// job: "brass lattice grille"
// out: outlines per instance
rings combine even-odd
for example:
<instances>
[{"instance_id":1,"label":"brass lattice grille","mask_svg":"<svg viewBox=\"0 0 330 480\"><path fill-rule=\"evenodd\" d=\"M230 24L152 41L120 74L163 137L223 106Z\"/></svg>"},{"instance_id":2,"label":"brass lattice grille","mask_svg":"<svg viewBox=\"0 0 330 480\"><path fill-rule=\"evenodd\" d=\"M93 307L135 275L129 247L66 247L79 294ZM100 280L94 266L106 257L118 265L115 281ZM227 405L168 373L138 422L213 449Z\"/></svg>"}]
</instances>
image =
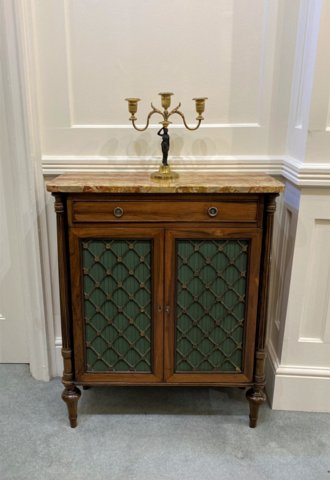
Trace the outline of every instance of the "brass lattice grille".
<instances>
[{"instance_id":1,"label":"brass lattice grille","mask_svg":"<svg viewBox=\"0 0 330 480\"><path fill-rule=\"evenodd\" d=\"M177 255L176 346L176 372L183 372L238 372L242 371L242 360L245 307L245 298L247 279L248 250L249 242L245 240L176 240Z\"/></svg>"},{"instance_id":2,"label":"brass lattice grille","mask_svg":"<svg viewBox=\"0 0 330 480\"><path fill-rule=\"evenodd\" d=\"M82 242L84 309L87 372L104 372L108 371L123 372L151 372L151 240L107 239L105 240L90 240Z\"/></svg>"}]
</instances>

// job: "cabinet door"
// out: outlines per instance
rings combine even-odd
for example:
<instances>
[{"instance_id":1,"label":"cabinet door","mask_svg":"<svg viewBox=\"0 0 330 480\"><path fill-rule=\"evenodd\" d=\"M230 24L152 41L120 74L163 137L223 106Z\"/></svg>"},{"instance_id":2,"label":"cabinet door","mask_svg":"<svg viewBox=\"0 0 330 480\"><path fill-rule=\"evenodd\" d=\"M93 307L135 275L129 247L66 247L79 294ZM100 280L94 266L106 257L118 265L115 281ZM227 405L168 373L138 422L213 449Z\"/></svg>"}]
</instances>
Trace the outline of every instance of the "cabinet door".
<instances>
[{"instance_id":1,"label":"cabinet door","mask_svg":"<svg viewBox=\"0 0 330 480\"><path fill-rule=\"evenodd\" d=\"M166 309L165 322L165 378L166 382L203 383L242 383L252 381L258 295L258 285L261 243L261 229L239 229L196 228L166 231L165 245L166 243L165 262L166 273L165 296Z\"/></svg>"},{"instance_id":2,"label":"cabinet door","mask_svg":"<svg viewBox=\"0 0 330 480\"><path fill-rule=\"evenodd\" d=\"M137 383L160 382L163 377L163 285L163 229L137 228L97 227L72 228L70 232L70 243L73 319L75 377L77 381L96 383Z\"/></svg>"}]
</instances>

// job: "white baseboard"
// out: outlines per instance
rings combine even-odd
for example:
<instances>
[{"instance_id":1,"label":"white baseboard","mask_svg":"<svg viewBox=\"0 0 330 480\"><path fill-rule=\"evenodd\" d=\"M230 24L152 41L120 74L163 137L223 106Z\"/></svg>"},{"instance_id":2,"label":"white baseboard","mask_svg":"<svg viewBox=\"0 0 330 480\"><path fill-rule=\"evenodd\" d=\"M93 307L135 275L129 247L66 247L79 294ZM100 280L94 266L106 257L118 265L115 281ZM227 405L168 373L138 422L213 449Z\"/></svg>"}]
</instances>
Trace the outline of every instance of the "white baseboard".
<instances>
[{"instance_id":1,"label":"white baseboard","mask_svg":"<svg viewBox=\"0 0 330 480\"><path fill-rule=\"evenodd\" d=\"M271 406L272 406L273 402L275 383L276 375L276 366L274 365L273 356L269 351L269 347L268 347L266 359L265 369L266 377L266 390L267 398Z\"/></svg>"},{"instance_id":2,"label":"white baseboard","mask_svg":"<svg viewBox=\"0 0 330 480\"><path fill-rule=\"evenodd\" d=\"M59 376L62 377L63 371L63 360L61 352L62 346L62 338L60 337L56 337L55 342L55 356L54 354L55 360L55 369L54 376L57 377Z\"/></svg>"},{"instance_id":3,"label":"white baseboard","mask_svg":"<svg viewBox=\"0 0 330 480\"><path fill-rule=\"evenodd\" d=\"M325 412L330 413L330 377L299 376L287 375L276 375L275 379L274 392L272 404L272 409L277 410L305 411L308 412Z\"/></svg>"},{"instance_id":4,"label":"white baseboard","mask_svg":"<svg viewBox=\"0 0 330 480\"><path fill-rule=\"evenodd\" d=\"M279 364L276 354L272 345L268 345L268 353L266 365L267 385L267 392L271 405L274 410L302 411L311 412L326 412L330 413L330 367L301 366L283 365Z\"/></svg>"}]
</instances>

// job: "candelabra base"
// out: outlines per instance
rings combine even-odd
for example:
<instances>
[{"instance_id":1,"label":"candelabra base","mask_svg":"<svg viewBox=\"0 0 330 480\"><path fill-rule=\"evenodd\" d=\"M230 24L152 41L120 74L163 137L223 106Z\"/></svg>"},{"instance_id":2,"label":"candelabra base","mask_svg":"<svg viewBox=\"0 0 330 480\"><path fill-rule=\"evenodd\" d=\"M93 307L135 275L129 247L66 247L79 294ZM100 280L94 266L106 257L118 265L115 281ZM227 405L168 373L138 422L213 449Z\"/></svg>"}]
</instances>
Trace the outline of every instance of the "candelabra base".
<instances>
[{"instance_id":1,"label":"candelabra base","mask_svg":"<svg viewBox=\"0 0 330 480\"><path fill-rule=\"evenodd\" d=\"M171 180L176 179L180 176L179 175L178 173L172 171L169 165L161 165L158 171L151 174L151 179L154 180Z\"/></svg>"}]
</instances>

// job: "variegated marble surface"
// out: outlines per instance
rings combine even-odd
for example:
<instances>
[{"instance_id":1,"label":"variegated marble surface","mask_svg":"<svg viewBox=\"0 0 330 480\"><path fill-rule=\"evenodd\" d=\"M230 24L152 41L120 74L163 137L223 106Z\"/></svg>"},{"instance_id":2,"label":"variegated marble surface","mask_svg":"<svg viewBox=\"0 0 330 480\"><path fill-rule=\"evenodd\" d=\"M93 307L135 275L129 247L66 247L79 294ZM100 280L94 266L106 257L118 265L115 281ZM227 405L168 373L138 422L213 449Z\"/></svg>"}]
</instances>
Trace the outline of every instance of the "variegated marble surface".
<instances>
[{"instance_id":1,"label":"variegated marble surface","mask_svg":"<svg viewBox=\"0 0 330 480\"><path fill-rule=\"evenodd\" d=\"M284 190L284 184L268 175L248 174L207 173L193 172L180 173L180 177L174 180L158 181L151 180L149 173L137 172L139 173L81 173L63 174L47 182L47 190L51 192L65 192L70 193L74 192L105 193L109 192L114 193L276 193Z\"/></svg>"}]
</instances>

